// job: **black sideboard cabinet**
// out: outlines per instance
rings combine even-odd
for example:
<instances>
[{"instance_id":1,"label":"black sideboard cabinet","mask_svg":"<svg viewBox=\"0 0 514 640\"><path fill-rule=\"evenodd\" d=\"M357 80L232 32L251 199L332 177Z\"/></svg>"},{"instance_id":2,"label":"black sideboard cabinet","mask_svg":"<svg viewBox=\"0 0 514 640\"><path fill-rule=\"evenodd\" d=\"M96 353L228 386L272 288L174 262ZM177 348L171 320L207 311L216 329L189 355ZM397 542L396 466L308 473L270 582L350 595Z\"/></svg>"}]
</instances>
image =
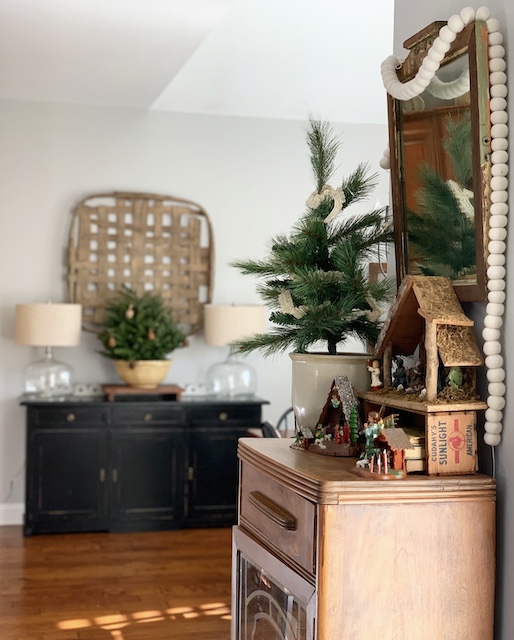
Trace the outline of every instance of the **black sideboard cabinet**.
<instances>
[{"instance_id":1,"label":"black sideboard cabinet","mask_svg":"<svg viewBox=\"0 0 514 640\"><path fill-rule=\"evenodd\" d=\"M221 400L193 398L177 401L124 401L74 400L63 402L23 402L27 409L25 534L98 531L124 532L193 527L231 526L236 523L238 475L237 444L239 438L247 435L248 429L260 426L263 400L256 398L240 400Z\"/></svg>"}]
</instances>

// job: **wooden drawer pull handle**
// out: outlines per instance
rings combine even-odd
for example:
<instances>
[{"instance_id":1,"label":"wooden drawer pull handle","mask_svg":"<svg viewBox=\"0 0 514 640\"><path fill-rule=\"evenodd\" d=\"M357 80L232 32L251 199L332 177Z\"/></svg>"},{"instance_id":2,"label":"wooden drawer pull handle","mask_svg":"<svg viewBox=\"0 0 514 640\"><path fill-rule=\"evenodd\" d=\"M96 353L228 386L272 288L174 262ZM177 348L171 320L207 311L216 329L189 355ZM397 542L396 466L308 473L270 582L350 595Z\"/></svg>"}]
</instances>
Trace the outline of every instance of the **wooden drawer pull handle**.
<instances>
[{"instance_id":1,"label":"wooden drawer pull handle","mask_svg":"<svg viewBox=\"0 0 514 640\"><path fill-rule=\"evenodd\" d=\"M296 530L296 518L273 501L257 491L253 491L249 493L249 500L257 509L263 513L270 519L281 527L288 530Z\"/></svg>"}]
</instances>

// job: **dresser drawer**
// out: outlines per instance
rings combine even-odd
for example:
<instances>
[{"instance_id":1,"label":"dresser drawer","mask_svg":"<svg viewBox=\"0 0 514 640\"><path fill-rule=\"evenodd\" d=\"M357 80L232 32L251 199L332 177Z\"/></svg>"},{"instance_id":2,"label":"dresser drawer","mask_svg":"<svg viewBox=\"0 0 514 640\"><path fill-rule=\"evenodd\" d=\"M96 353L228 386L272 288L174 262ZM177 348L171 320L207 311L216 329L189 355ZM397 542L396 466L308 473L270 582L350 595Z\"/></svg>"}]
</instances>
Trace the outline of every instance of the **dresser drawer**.
<instances>
[{"instance_id":1,"label":"dresser drawer","mask_svg":"<svg viewBox=\"0 0 514 640\"><path fill-rule=\"evenodd\" d=\"M260 472L247 463L243 463L241 474L241 489L240 522L269 547L290 563L299 565L310 574L315 575L315 557L316 505Z\"/></svg>"}]
</instances>

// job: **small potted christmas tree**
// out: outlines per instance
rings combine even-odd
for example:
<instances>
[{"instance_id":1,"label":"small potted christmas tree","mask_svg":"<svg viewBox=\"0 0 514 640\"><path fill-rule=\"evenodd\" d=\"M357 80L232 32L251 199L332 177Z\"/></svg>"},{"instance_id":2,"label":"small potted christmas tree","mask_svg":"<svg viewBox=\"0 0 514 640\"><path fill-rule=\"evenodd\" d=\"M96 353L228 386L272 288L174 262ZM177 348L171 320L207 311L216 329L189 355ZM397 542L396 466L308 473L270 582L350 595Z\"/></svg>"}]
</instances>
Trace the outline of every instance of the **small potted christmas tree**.
<instances>
[{"instance_id":1,"label":"small potted christmas tree","mask_svg":"<svg viewBox=\"0 0 514 640\"><path fill-rule=\"evenodd\" d=\"M307 199L307 212L299 219L290 235L279 235L273 239L269 256L262 260L239 260L233 264L244 273L260 277L258 291L272 311L270 318L275 327L268 333L256 335L235 344L243 352L258 350L267 355L290 351L293 362L293 405L297 406L296 415L300 421L315 421L330 381L337 375L346 375L360 386L367 383L366 354L353 363L349 371L337 364L338 349L351 337L361 339L365 345L373 345L378 337L383 303L390 298L394 290L394 284L388 279L371 282L368 276L368 262L380 261L378 248L392 241L392 226L385 222L384 209L377 209L361 215L348 216L348 207L367 198L376 185L377 174L370 175L367 164L361 164L335 189L327 185L334 172L334 165L339 143L327 123L311 120L307 138L317 190ZM295 359L306 373L306 381L300 390L296 389ZM320 348L324 350L313 372L307 371L304 365ZM320 365L327 373L319 375ZM318 400L310 400L311 392Z\"/></svg>"},{"instance_id":2,"label":"small potted christmas tree","mask_svg":"<svg viewBox=\"0 0 514 640\"><path fill-rule=\"evenodd\" d=\"M130 287L123 287L114 298L107 302L103 330L97 335L104 348L100 353L115 361L116 370L121 379L131 386L139 388L155 388L166 376L171 364L167 356L184 343L185 335L173 319L172 312L159 294L148 292L138 296Z\"/></svg>"}]
</instances>

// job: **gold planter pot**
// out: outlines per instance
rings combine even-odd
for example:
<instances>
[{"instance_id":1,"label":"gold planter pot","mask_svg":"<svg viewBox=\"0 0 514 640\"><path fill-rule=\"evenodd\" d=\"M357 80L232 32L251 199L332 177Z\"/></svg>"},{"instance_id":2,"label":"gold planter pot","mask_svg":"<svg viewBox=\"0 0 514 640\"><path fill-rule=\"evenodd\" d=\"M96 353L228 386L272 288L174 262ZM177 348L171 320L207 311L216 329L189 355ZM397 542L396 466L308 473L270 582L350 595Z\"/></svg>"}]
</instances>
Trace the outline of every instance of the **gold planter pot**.
<instances>
[{"instance_id":1,"label":"gold planter pot","mask_svg":"<svg viewBox=\"0 0 514 640\"><path fill-rule=\"evenodd\" d=\"M367 361L371 357L367 354L342 354L332 355L317 353L308 353L304 354L290 353L290 357L292 361L292 404L298 426L314 429L328 396L334 376L348 376L356 391L364 391L369 389L369 374L367 370Z\"/></svg>"},{"instance_id":2,"label":"gold planter pot","mask_svg":"<svg viewBox=\"0 0 514 640\"><path fill-rule=\"evenodd\" d=\"M145 389L153 389L163 382L166 377L171 365L171 360L145 360L130 362L116 359L115 363L116 371L121 380L131 387Z\"/></svg>"}]
</instances>

